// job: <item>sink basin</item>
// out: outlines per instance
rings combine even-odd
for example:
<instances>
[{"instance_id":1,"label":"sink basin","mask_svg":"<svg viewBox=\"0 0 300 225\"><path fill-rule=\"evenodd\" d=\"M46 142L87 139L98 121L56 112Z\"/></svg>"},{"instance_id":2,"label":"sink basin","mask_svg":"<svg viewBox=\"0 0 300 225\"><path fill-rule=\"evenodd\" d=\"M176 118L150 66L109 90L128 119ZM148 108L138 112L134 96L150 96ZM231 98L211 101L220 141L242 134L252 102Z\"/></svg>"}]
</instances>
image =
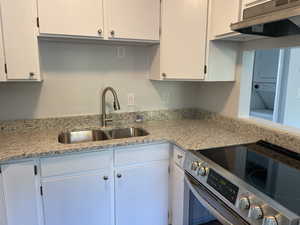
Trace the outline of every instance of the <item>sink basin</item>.
<instances>
[{"instance_id":1,"label":"sink basin","mask_svg":"<svg viewBox=\"0 0 300 225\"><path fill-rule=\"evenodd\" d=\"M127 128L115 129L107 131L108 135L113 139L118 139L134 137L137 137L146 136L150 134L145 130L141 128L137 128L131 127L132 128Z\"/></svg>"},{"instance_id":2,"label":"sink basin","mask_svg":"<svg viewBox=\"0 0 300 225\"><path fill-rule=\"evenodd\" d=\"M60 133L58 137L58 141L63 144L67 144L78 143L96 141L101 141L113 139L118 139L134 137L137 137L146 136L150 134L145 130L141 128L136 128L132 127L130 128L126 128L107 130L86 130L82 131L64 132Z\"/></svg>"},{"instance_id":3,"label":"sink basin","mask_svg":"<svg viewBox=\"0 0 300 225\"><path fill-rule=\"evenodd\" d=\"M105 132L101 130L86 130L84 131L65 132L60 133L58 137L58 141L61 143L66 144L78 143L94 141L108 140L109 138Z\"/></svg>"}]
</instances>

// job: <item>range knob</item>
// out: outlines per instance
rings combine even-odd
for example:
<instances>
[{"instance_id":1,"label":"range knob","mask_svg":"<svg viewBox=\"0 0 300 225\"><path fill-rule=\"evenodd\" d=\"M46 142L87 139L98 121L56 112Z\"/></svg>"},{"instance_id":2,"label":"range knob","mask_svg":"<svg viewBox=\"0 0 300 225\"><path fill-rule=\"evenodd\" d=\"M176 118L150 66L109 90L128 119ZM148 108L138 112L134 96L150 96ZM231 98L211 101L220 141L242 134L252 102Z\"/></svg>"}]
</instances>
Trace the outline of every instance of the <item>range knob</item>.
<instances>
[{"instance_id":1,"label":"range knob","mask_svg":"<svg viewBox=\"0 0 300 225\"><path fill-rule=\"evenodd\" d=\"M250 209L249 213L249 217L255 220L259 220L263 218L263 211L261 207L262 206L257 205L253 205Z\"/></svg>"},{"instance_id":2,"label":"range knob","mask_svg":"<svg viewBox=\"0 0 300 225\"><path fill-rule=\"evenodd\" d=\"M266 216L265 218L264 216L263 225L278 225L278 222L275 216Z\"/></svg>"},{"instance_id":3,"label":"range knob","mask_svg":"<svg viewBox=\"0 0 300 225\"><path fill-rule=\"evenodd\" d=\"M191 165L191 170L194 171L195 171L199 168L200 164L198 161L194 161Z\"/></svg>"},{"instance_id":4,"label":"range knob","mask_svg":"<svg viewBox=\"0 0 300 225\"><path fill-rule=\"evenodd\" d=\"M250 201L248 197L241 197L239 201L239 208L242 210L248 210L250 207Z\"/></svg>"},{"instance_id":5,"label":"range knob","mask_svg":"<svg viewBox=\"0 0 300 225\"><path fill-rule=\"evenodd\" d=\"M198 175L202 176L206 176L208 171L208 168L202 165L199 167L198 174Z\"/></svg>"}]
</instances>

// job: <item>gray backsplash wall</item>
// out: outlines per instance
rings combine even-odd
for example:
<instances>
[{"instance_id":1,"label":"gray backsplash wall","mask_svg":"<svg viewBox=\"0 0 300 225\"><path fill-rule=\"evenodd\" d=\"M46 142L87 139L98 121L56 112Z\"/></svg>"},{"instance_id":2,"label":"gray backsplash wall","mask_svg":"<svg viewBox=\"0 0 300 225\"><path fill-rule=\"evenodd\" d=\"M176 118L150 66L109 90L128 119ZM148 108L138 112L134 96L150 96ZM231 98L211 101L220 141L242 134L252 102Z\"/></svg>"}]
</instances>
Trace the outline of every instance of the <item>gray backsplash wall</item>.
<instances>
[{"instance_id":1,"label":"gray backsplash wall","mask_svg":"<svg viewBox=\"0 0 300 225\"><path fill-rule=\"evenodd\" d=\"M42 83L0 83L0 120L42 118L68 116L92 114L97 114L101 111L100 98L100 92L107 86L112 86L117 90L123 112L143 110L171 109L193 107L197 106L197 96L199 83L185 82L153 82L148 79L148 71L149 67L148 54L148 47L144 46L123 46L125 49L125 57L117 57L117 48L120 45L104 45L88 43L73 43L41 41L40 44L41 66L44 80ZM135 93L135 106L127 106L127 97L128 93Z\"/></svg>"}]
</instances>

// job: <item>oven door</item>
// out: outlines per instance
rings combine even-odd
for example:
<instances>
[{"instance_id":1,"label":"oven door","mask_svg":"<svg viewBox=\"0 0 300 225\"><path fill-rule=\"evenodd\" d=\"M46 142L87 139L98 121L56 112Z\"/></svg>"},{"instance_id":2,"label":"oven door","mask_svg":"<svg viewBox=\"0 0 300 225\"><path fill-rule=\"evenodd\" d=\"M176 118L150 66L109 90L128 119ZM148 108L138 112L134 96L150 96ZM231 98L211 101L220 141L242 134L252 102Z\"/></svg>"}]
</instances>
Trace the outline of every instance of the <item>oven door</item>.
<instances>
[{"instance_id":1,"label":"oven door","mask_svg":"<svg viewBox=\"0 0 300 225\"><path fill-rule=\"evenodd\" d=\"M188 207L187 215L185 215L186 219L185 224L190 225L250 225L228 206L210 191L206 187L200 183L190 175L187 172L185 175L185 183L186 193L185 198L189 198L185 202Z\"/></svg>"}]
</instances>

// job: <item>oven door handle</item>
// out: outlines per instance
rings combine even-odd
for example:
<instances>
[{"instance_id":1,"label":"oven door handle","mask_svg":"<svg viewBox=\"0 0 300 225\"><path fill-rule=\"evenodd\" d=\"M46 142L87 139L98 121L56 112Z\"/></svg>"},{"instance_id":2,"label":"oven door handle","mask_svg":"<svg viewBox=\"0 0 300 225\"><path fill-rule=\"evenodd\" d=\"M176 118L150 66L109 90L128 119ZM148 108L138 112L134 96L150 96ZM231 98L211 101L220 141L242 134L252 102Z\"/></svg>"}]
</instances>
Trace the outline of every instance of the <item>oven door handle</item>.
<instances>
[{"instance_id":1,"label":"oven door handle","mask_svg":"<svg viewBox=\"0 0 300 225\"><path fill-rule=\"evenodd\" d=\"M230 219L226 217L222 214L206 200L198 193L204 192L198 187L197 186L196 181L189 175L185 175L185 181L188 186L188 187L192 192L198 201L220 222L225 225L248 225L250 224L245 221L238 215L233 215L234 211L227 206L227 208L224 206L221 207L224 213L225 211L232 216L229 217L235 218L230 220ZM211 194L207 193L206 195L208 196ZM233 220L235 221L230 221Z\"/></svg>"}]
</instances>

